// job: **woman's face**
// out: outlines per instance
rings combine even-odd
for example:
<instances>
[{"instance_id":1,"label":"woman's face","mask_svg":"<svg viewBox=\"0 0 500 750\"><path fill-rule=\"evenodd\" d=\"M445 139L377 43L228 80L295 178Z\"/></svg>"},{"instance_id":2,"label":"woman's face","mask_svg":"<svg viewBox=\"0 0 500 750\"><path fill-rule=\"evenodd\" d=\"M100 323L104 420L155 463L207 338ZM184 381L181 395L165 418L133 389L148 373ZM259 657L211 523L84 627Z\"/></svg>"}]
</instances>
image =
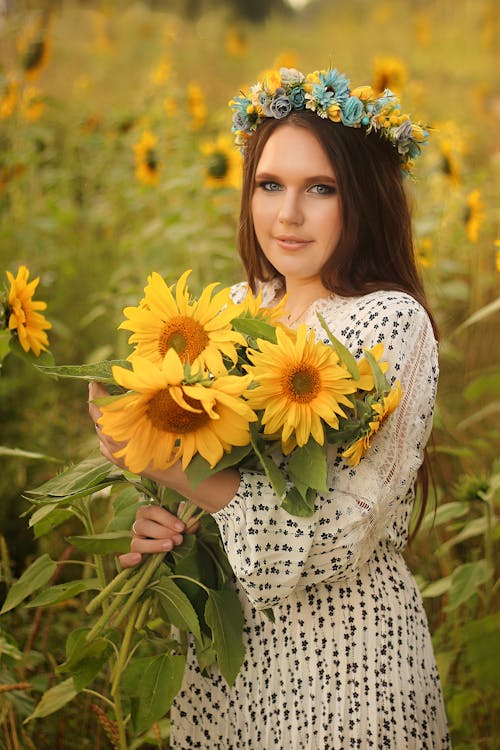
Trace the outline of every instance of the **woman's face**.
<instances>
[{"instance_id":1,"label":"woman's face","mask_svg":"<svg viewBox=\"0 0 500 750\"><path fill-rule=\"evenodd\" d=\"M263 253L276 270L285 277L287 287L319 282L321 269L337 247L342 228L342 211L336 185L336 178L325 151L309 130L291 125L281 125L272 134L265 145L257 167L252 203L252 213L256 236Z\"/></svg>"}]
</instances>

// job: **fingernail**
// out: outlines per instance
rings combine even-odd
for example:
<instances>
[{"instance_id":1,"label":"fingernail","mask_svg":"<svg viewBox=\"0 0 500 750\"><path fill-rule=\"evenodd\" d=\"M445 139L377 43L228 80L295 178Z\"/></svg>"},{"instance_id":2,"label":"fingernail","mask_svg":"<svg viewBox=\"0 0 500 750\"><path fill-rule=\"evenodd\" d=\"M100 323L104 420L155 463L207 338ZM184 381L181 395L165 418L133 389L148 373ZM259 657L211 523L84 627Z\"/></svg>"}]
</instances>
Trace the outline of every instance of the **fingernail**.
<instances>
[{"instance_id":1,"label":"fingernail","mask_svg":"<svg viewBox=\"0 0 500 750\"><path fill-rule=\"evenodd\" d=\"M170 540L166 540L168 541L163 542L161 546L163 551L168 551L172 549L172 543Z\"/></svg>"},{"instance_id":2,"label":"fingernail","mask_svg":"<svg viewBox=\"0 0 500 750\"><path fill-rule=\"evenodd\" d=\"M183 531L185 527L185 523L179 521L174 523L174 529L177 531Z\"/></svg>"},{"instance_id":3,"label":"fingernail","mask_svg":"<svg viewBox=\"0 0 500 750\"><path fill-rule=\"evenodd\" d=\"M177 535L174 535L173 540L175 544L181 544L183 541L183 536L179 534L175 534Z\"/></svg>"}]
</instances>

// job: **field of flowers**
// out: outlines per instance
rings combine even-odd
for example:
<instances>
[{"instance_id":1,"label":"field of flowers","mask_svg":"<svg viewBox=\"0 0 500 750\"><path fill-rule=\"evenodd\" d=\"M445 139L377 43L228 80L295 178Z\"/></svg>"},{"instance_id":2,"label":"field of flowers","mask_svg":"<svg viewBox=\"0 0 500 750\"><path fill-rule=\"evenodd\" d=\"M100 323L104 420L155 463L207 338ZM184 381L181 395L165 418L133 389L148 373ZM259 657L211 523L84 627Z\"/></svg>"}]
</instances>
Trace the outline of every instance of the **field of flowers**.
<instances>
[{"instance_id":1,"label":"field of flowers","mask_svg":"<svg viewBox=\"0 0 500 750\"><path fill-rule=\"evenodd\" d=\"M498 350L500 255L499 149L500 93L497 81L499 16L496 0L310 2L302 9L272 16L260 24L242 20L216 3L206 3L195 18L181 14L182 3L76 2L11 3L11 11L0 11L0 311L7 303L9 280L23 264L39 282L34 299L45 301L49 353L59 366L127 357L127 332L117 330L125 306L138 304L148 273L156 271L173 283L186 268L191 268L190 287L196 292L213 281L230 284L242 276L234 249L241 156L231 146L228 100L267 69L284 65L307 71L332 66L349 73L353 85L368 84L400 94L406 110L431 128L430 144L407 185L414 207L416 250L440 331L441 376L431 453L434 481L425 518L406 555L424 596L445 694L453 742L457 750L491 750L498 745L499 688L497 550L498 537L500 376ZM76 554L67 538L82 533L77 514L60 517L57 524L31 524L25 493L53 477L62 467L85 457L96 446L95 434L88 416L86 383L48 377L35 368L20 346L8 354L10 334L0 329L0 567L1 599L40 554L62 562ZM32 714L44 694L65 679L56 669L66 658L63 642L85 617L83 597L68 596L48 604L13 607L0 616L0 747L45 750L120 747L112 710L88 688L69 702L60 693L60 711ZM129 748L168 748L168 720L142 727ZM92 510L96 530L102 530L113 512L108 494L100 493ZM31 582L31 594L47 581L70 582L75 568L68 564L48 569L48 579ZM87 551L80 548L78 560L85 562Z\"/></svg>"}]
</instances>

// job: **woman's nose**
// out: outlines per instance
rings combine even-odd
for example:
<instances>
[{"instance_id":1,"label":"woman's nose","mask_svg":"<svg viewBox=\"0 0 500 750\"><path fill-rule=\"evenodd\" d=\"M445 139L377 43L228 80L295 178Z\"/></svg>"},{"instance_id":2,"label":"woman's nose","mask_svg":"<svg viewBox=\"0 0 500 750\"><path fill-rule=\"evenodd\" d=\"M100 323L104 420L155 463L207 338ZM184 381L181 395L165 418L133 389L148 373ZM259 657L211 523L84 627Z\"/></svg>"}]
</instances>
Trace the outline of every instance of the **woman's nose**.
<instances>
[{"instance_id":1,"label":"woman's nose","mask_svg":"<svg viewBox=\"0 0 500 750\"><path fill-rule=\"evenodd\" d=\"M279 210L278 219L281 224L292 224L299 225L303 223L303 211L300 202L299 196L290 191L286 191L283 195Z\"/></svg>"}]
</instances>

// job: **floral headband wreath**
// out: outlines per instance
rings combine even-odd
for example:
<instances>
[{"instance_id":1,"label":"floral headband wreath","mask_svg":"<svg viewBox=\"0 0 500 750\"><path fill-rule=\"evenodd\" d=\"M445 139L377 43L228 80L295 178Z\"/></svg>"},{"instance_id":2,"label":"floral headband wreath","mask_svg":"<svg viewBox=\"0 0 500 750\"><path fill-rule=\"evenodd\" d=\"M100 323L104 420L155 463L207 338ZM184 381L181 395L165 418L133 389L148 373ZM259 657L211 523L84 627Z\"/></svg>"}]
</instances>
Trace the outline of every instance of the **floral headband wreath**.
<instances>
[{"instance_id":1,"label":"floral headband wreath","mask_svg":"<svg viewBox=\"0 0 500 750\"><path fill-rule=\"evenodd\" d=\"M279 71L269 71L262 80L250 87L247 93L232 99L229 104L233 111L232 130L236 144L244 155L250 137L265 118L282 119L293 111L310 110L320 117L348 127L364 128L367 134L373 132L388 140L397 151L402 169L406 172L412 172L414 159L420 155L422 147L428 142L429 133L421 123L412 122L409 115L401 112L399 98L388 89L377 95L368 84L351 90L349 78L332 68L305 75L294 68L280 68Z\"/></svg>"}]
</instances>

